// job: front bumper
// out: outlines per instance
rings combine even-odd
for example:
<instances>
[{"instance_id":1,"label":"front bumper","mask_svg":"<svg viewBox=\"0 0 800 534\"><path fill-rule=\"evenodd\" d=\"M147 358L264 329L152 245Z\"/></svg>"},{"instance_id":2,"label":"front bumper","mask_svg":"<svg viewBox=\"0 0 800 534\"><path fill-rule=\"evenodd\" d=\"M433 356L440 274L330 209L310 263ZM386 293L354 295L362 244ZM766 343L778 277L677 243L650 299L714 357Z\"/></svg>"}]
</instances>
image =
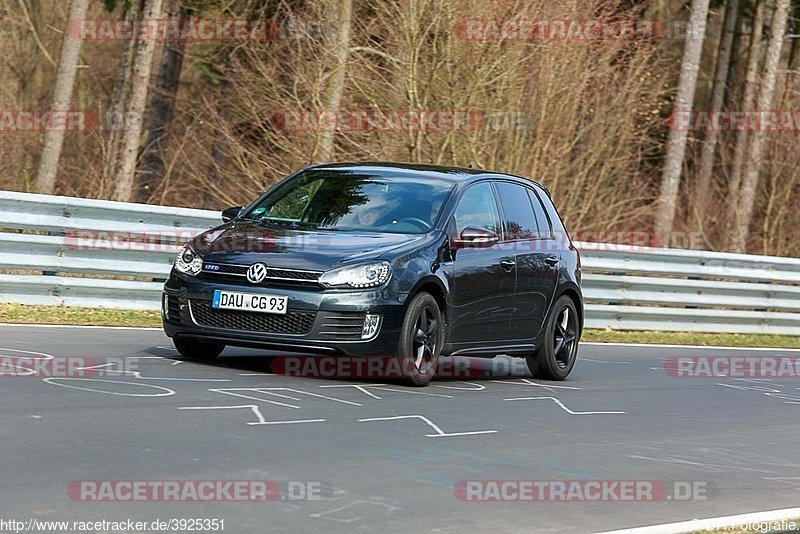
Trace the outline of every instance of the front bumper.
<instances>
[{"instance_id":1,"label":"front bumper","mask_svg":"<svg viewBox=\"0 0 800 534\"><path fill-rule=\"evenodd\" d=\"M165 334L173 338L186 338L223 343L227 345L261 348L290 352L363 356L385 356L395 354L405 311L404 301L387 295L385 289L351 292L279 286L246 286L183 276L174 274L165 285L162 303L162 316ZM288 297L288 315L275 315L253 312L218 310L210 308L214 290L222 290L284 296ZM368 340L361 339L363 322L367 314L380 316L380 326L375 336Z\"/></svg>"}]
</instances>

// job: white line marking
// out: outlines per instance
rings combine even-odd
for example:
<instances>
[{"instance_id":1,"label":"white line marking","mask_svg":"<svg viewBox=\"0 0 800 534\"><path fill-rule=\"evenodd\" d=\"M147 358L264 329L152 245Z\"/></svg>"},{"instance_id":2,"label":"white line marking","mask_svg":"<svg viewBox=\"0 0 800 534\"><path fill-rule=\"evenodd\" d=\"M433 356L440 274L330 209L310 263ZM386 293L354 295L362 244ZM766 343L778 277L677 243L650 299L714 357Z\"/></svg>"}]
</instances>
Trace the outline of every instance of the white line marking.
<instances>
[{"instance_id":1,"label":"white line marking","mask_svg":"<svg viewBox=\"0 0 800 534\"><path fill-rule=\"evenodd\" d=\"M86 378L44 378L44 382L52 385L66 388L75 389L91 392L100 393L118 396L133 397L165 397L175 395L175 391L168 388L154 385L130 382L110 380ZM81 381L106 383L131 385L144 388L149 388L166 392L158 394L143 394L123 393L89 388L55 382L55 380L66 381Z\"/></svg>"},{"instance_id":2,"label":"white line marking","mask_svg":"<svg viewBox=\"0 0 800 534\"><path fill-rule=\"evenodd\" d=\"M438 385L434 384L432 387L437 387L446 389L466 391L481 391L486 389L485 386L477 383L469 382L462 381L462 383L467 384L471 386L476 386L474 387L466 387L452 386Z\"/></svg>"},{"instance_id":3,"label":"white line marking","mask_svg":"<svg viewBox=\"0 0 800 534\"><path fill-rule=\"evenodd\" d=\"M754 347L741 347L719 346L691 345L650 344L638 343L613 343L591 342L581 342L580 345L595 346L639 347L648 348L686 349L700 349L721 350L734 351L732 350L747 351L781 351L800 352L800 349L794 348L776 348Z\"/></svg>"},{"instance_id":4,"label":"white line marking","mask_svg":"<svg viewBox=\"0 0 800 534\"><path fill-rule=\"evenodd\" d=\"M215 389L209 390L217 392L271 403L276 404L276 401L269 401L261 398L235 393L241 391L252 392L275 396L292 400L299 400L301 399L276 392L290 392L302 395L306 395L331 401L360 407L362 404L327 396L286 387L275 387L271 388L227 388ZM297 407L289 405L284 405L286 406Z\"/></svg>"},{"instance_id":5,"label":"white line marking","mask_svg":"<svg viewBox=\"0 0 800 534\"><path fill-rule=\"evenodd\" d=\"M216 410L239 409L250 409L259 420L256 422L249 422L245 424L252 426L263 425L299 424L304 423L325 422L325 419L294 420L282 421L267 421L263 416L258 406L254 405L240 405L236 406L206 406L184 407L179 407L178 410Z\"/></svg>"},{"instance_id":6,"label":"white line marking","mask_svg":"<svg viewBox=\"0 0 800 534\"><path fill-rule=\"evenodd\" d=\"M791 508L787 509L776 510L698 520L695 520L612 531L606 531L598 534L665 534L686 533L698 531L720 531L726 528L747 524L766 522L776 522L794 519L800 516L800 508Z\"/></svg>"},{"instance_id":7,"label":"white line marking","mask_svg":"<svg viewBox=\"0 0 800 534\"><path fill-rule=\"evenodd\" d=\"M376 386L368 386L378 390L396 392L411 394L437 397L446 398L454 398L453 396L449 395L438 394L415 391L396 389L388 387Z\"/></svg>"},{"instance_id":8,"label":"white line marking","mask_svg":"<svg viewBox=\"0 0 800 534\"><path fill-rule=\"evenodd\" d=\"M0 323L0 327L14 327L37 328L61 328L84 329L104 329L125 330L144 331L163 332L163 328L139 327L115 326L78 325L68 325L46 324L13 323L12 323Z\"/></svg>"},{"instance_id":9,"label":"white line marking","mask_svg":"<svg viewBox=\"0 0 800 534\"><path fill-rule=\"evenodd\" d=\"M556 389L573 390L582 390L578 387L566 386L562 386L550 384L544 384L538 383L526 378L522 378L520 382L514 382L502 380L492 380L492 382L509 385L523 385L536 386L544 388L552 392L552 390Z\"/></svg>"},{"instance_id":10,"label":"white line marking","mask_svg":"<svg viewBox=\"0 0 800 534\"><path fill-rule=\"evenodd\" d=\"M631 362L623 361L619 362L600 360L588 358L581 357L580 360L583 362L597 363L604 364L610 364L629 365L633 363Z\"/></svg>"},{"instance_id":11,"label":"white line marking","mask_svg":"<svg viewBox=\"0 0 800 534\"><path fill-rule=\"evenodd\" d=\"M361 385L322 385L321 388L331 388L348 387L352 387L365 394L369 396L378 400L382 400L382 398L368 391L365 386Z\"/></svg>"},{"instance_id":12,"label":"white line marking","mask_svg":"<svg viewBox=\"0 0 800 534\"><path fill-rule=\"evenodd\" d=\"M420 419L432 428L433 428L436 434L426 434L426 437L449 437L497 433L497 430L493 430L473 431L467 432L447 433L424 416L418 415L406 415L400 416L360 419L359 422L364 422L387 421L409 419Z\"/></svg>"},{"instance_id":13,"label":"white line marking","mask_svg":"<svg viewBox=\"0 0 800 534\"><path fill-rule=\"evenodd\" d=\"M300 409L300 406L293 405L270 400L262 398L238 393L222 389L210 389L210 391L223 394L257 401L290 408L296 409Z\"/></svg>"},{"instance_id":14,"label":"white line marking","mask_svg":"<svg viewBox=\"0 0 800 534\"><path fill-rule=\"evenodd\" d=\"M0 351L7 351L20 353L25 354L34 354L39 356L34 357L24 356L18 356L2 355L2 357L12 358L35 359L43 359L48 361L53 359L56 357L50 354L32 351L22 350L7 348L0 348Z\"/></svg>"},{"instance_id":15,"label":"white line marking","mask_svg":"<svg viewBox=\"0 0 800 534\"><path fill-rule=\"evenodd\" d=\"M178 381L187 382L230 382L230 379L215 379L193 378L181 378L159 377L148 377L142 376L141 371L136 371L124 370L118 369L120 370L112 370L113 373L125 374L130 375L137 379L142 380ZM117 363L110 363L102 364L94 366L80 367L77 370L92 370L99 369L114 365Z\"/></svg>"},{"instance_id":16,"label":"white line marking","mask_svg":"<svg viewBox=\"0 0 800 534\"><path fill-rule=\"evenodd\" d=\"M542 400L551 400L569 414L576 415L601 415L622 414L627 413L623 411L597 411L577 412L570 409L564 405L561 401L554 397L524 397L520 398L514 398L502 399L508 401Z\"/></svg>"}]
</instances>

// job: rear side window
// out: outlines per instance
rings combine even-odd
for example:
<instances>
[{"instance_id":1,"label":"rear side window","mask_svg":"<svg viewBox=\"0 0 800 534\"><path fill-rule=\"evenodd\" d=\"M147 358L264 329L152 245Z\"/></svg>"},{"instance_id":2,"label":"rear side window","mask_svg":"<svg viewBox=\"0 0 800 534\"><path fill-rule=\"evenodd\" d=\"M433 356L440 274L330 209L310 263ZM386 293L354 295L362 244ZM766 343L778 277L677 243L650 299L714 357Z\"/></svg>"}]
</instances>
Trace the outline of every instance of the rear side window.
<instances>
[{"instance_id":1,"label":"rear side window","mask_svg":"<svg viewBox=\"0 0 800 534\"><path fill-rule=\"evenodd\" d=\"M536 192L530 189L527 189L528 195L534 210L537 223L540 232L539 236L543 238L551 237L552 233L552 228L544 207Z\"/></svg>"},{"instance_id":2,"label":"rear side window","mask_svg":"<svg viewBox=\"0 0 800 534\"><path fill-rule=\"evenodd\" d=\"M537 188L535 192L537 196L540 200L548 216L552 226L552 231L558 239L559 235L563 239L568 239L568 234L559 215L549 196L544 192Z\"/></svg>"},{"instance_id":3,"label":"rear side window","mask_svg":"<svg viewBox=\"0 0 800 534\"><path fill-rule=\"evenodd\" d=\"M497 182L495 186L500 200L506 232L506 241L535 239L539 234L539 230L533 207L525 187L507 182Z\"/></svg>"}]
</instances>

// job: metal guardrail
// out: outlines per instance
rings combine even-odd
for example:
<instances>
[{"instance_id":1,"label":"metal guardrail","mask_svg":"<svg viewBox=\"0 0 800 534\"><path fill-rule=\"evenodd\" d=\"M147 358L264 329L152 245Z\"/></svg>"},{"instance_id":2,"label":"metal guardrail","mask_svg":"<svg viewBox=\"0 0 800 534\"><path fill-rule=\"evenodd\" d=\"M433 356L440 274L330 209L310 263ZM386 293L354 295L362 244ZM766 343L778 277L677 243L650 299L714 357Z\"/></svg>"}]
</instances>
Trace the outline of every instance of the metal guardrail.
<instances>
[{"instance_id":1,"label":"metal guardrail","mask_svg":"<svg viewBox=\"0 0 800 534\"><path fill-rule=\"evenodd\" d=\"M182 241L219 223L219 212L0 191L0 273L0 301L36 304L133 309L159 309L161 288ZM657 249L593 243L576 243L582 253L587 327L640 330L758 333L800 335L800 259L672 249ZM133 238L122 242L112 240L114 231ZM91 232L91 238L83 239L82 232Z\"/></svg>"}]
</instances>

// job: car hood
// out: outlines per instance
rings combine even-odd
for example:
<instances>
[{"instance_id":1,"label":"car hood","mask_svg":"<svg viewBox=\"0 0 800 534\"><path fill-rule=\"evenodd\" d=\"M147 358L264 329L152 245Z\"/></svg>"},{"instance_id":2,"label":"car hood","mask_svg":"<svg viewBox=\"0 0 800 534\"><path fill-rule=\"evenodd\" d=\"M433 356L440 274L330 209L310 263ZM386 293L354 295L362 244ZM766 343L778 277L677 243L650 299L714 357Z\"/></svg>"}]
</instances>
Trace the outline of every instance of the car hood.
<instances>
[{"instance_id":1,"label":"car hood","mask_svg":"<svg viewBox=\"0 0 800 534\"><path fill-rule=\"evenodd\" d=\"M430 239L430 235L378 233L362 233L321 230L317 231L270 227L240 221L226 224L198 235L193 241L193 245L206 262L248 265L259 262L278 268L324 271L340 265L383 258L390 253L396 254L399 249L413 248Z\"/></svg>"}]
</instances>

